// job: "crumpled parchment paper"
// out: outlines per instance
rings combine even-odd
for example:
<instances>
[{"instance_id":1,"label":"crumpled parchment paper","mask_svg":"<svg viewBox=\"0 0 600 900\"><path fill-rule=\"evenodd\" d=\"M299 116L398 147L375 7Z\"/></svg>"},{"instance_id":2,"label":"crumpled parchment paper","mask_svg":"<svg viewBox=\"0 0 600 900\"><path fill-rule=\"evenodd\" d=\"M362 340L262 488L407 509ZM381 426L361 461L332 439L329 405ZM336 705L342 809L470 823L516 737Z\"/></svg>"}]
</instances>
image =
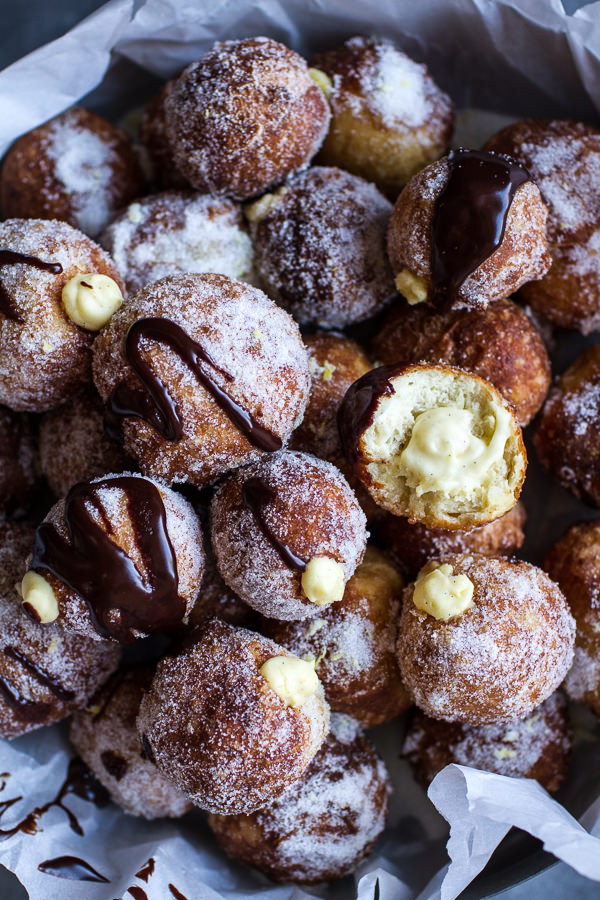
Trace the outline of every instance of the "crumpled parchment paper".
<instances>
[{"instance_id":1,"label":"crumpled parchment paper","mask_svg":"<svg viewBox=\"0 0 600 900\"><path fill-rule=\"evenodd\" d=\"M423 4L408 0L220 0L112 0L64 36L0 72L0 155L18 135L49 119L97 87L108 68L125 59L166 79L206 50L214 40L266 33L306 54L334 45L354 33L378 33L395 39L402 49L429 65L435 77L461 107L473 106L511 115L547 115L597 120L600 104L600 3L593 3L567 17L559 0L433 0ZM53 799L65 777L70 752L64 724L0 745L0 862L17 874L34 900L113 900L117 897L156 900L182 895L190 900L302 900L312 895L294 886L275 887L260 875L224 861L198 812L179 822L148 823L126 816L112 805L100 809L73 794L64 801L81 822L82 837L70 829L65 811L55 806L39 819L37 833L2 834L29 812ZM372 856L359 868L355 881L318 891L322 896L388 900L452 900L475 876L513 825L539 837L550 851L589 878L600 880L600 796L579 821L534 782L508 778L450 765L433 782L428 795L451 828L446 857L447 826L412 778L407 763L398 759L403 727L397 721L375 731L374 737L390 769L396 786L389 827ZM556 486L549 487L534 471L527 481L525 501L536 528L525 555L536 563L543 548L574 519L585 516L581 506ZM585 714L572 773L560 797L578 816L600 791L600 730ZM98 883L61 879L37 870L40 861L65 855L81 857L109 881ZM127 80L121 90L124 106L136 106L148 98L136 96L136 79ZM570 363L582 343L574 338L561 348L560 366ZM494 131L494 119L472 118L462 126ZM149 858L155 862L151 876L137 875Z\"/></svg>"}]
</instances>

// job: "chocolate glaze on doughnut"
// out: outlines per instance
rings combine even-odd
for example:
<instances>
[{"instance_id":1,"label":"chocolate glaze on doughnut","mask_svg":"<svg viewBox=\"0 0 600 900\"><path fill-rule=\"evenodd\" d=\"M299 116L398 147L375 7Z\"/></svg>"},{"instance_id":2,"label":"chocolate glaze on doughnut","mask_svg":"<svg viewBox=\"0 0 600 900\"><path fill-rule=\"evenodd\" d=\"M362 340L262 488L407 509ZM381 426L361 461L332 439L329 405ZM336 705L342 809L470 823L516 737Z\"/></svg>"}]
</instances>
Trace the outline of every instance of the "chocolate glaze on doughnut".
<instances>
[{"instance_id":1,"label":"chocolate glaze on doughnut","mask_svg":"<svg viewBox=\"0 0 600 900\"><path fill-rule=\"evenodd\" d=\"M342 447L350 463L355 463L357 459L357 444L360 436L372 422L374 412L380 399L393 393L391 378L401 373L403 366L386 365L374 369L368 372L351 385L344 398L338 412L338 426Z\"/></svg>"},{"instance_id":2,"label":"chocolate glaze on doughnut","mask_svg":"<svg viewBox=\"0 0 600 900\"><path fill-rule=\"evenodd\" d=\"M433 305L443 308L450 307L457 298L458 291L464 282L500 245L503 240L508 212L517 189L532 178L523 166L507 157L481 151L459 149L450 153L448 158L450 169L449 180L436 202L430 229L432 259Z\"/></svg>"},{"instance_id":3,"label":"chocolate glaze on doughnut","mask_svg":"<svg viewBox=\"0 0 600 900\"><path fill-rule=\"evenodd\" d=\"M21 253L8 249L2 248L0 251L0 269L4 266L19 263L26 264L43 271L47 271L56 274L60 274L64 271L61 264L44 261L34 256ZM15 307L7 290L0 283L0 311L6 318L22 323L24 319Z\"/></svg>"},{"instance_id":4,"label":"chocolate glaze on doughnut","mask_svg":"<svg viewBox=\"0 0 600 900\"><path fill-rule=\"evenodd\" d=\"M207 372L207 367L217 370L228 381L233 381L232 376L217 365L206 350L173 321L158 317L151 317L136 321L128 331L125 341L125 353L130 364L142 383L143 390L133 390L122 384L118 385L109 399L108 407L109 411L108 426L110 435L115 435L115 424L121 416L132 415L143 419L156 428L166 440L177 441L183 437L183 422L166 386L155 374L140 350L141 339L153 339L169 345L192 371L233 423L252 444L270 453L281 448L282 442L278 437L263 427L222 389Z\"/></svg>"},{"instance_id":5,"label":"chocolate glaze on doughnut","mask_svg":"<svg viewBox=\"0 0 600 900\"><path fill-rule=\"evenodd\" d=\"M129 629L139 628L149 633L179 625L185 613L185 602L178 592L178 577L176 556L166 528L166 513L160 493L152 483L144 479L126 476L91 483L80 483L72 488L66 498L65 515L70 541L65 540L52 524L44 523L37 529L32 561L32 568L50 571L86 601L95 627L100 634L129 643ZM133 521L139 523L138 541L150 572L151 583L146 585L133 562L94 519L86 507L90 503L101 514L96 491L106 487L118 487L125 492ZM114 617L115 608L119 613L117 622Z\"/></svg>"},{"instance_id":6,"label":"chocolate glaze on doughnut","mask_svg":"<svg viewBox=\"0 0 600 900\"><path fill-rule=\"evenodd\" d=\"M262 507L275 498L277 492L260 477L253 477L243 484L242 495L244 504L254 515L263 533L267 539L277 551L284 563L290 567L300 571L305 571L307 562L298 556L285 544L279 540L267 523L262 514Z\"/></svg>"}]
</instances>

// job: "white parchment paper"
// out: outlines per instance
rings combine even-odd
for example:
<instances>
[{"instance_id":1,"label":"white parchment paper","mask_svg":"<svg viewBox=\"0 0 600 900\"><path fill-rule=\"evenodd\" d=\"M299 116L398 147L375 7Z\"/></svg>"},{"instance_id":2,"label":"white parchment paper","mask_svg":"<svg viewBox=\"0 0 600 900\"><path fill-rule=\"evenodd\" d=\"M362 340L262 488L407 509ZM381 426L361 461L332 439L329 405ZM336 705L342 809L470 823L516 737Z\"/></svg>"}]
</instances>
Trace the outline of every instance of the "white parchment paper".
<instances>
[{"instance_id":1,"label":"white parchment paper","mask_svg":"<svg viewBox=\"0 0 600 900\"><path fill-rule=\"evenodd\" d=\"M63 37L0 72L0 155L18 135L65 109L98 86L107 70L117 72L125 59L165 79L205 51L214 40L265 33L306 54L326 48L355 33L377 33L393 38L409 54L428 63L438 81L461 106L473 106L511 115L547 115L599 120L600 108L600 3L591 4L569 17L558 0L372 0L112 0ZM323 896L388 900L452 900L485 865L497 845L514 825L540 838L547 849L586 876L600 881L600 797L600 728L588 718L581 729L572 774L560 798L578 815L594 800L579 822L534 782L505 778L454 765L439 774L428 792L440 815L415 783L405 762L398 759L402 736L400 721L376 730L375 739L391 771L396 788L389 827L372 856L360 868L354 881L320 891ZM37 833L8 837L0 832L0 862L16 873L34 900L110 900L133 897L141 887L148 900L170 900L178 892L190 900L301 900L310 894L296 887L273 887L262 876L224 861L198 812L180 822L147 823L128 817L111 805L100 810L72 794L65 801L81 822L83 837L71 831L64 811L55 806L39 820ZM8 829L36 807L50 801L65 778L70 751L62 725L0 745L0 777L0 810L15 797L23 798L6 809L0 820L0 829ZM584 509L557 486L550 487L534 473L528 477L525 500L536 527L525 554L532 560L575 518L583 518ZM82 857L110 881L92 883L55 878L38 870L40 861L64 855ZM124 104L134 107L148 98L136 94L138 81L127 78L117 87ZM478 117L463 120L463 126L484 137L497 127L496 120ZM581 343L572 340L561 346L558 368L570 363ZM135 875L150 857L155 868L147 882ZM442 816L450 823L449 862L445 850L447 826Z\"/></svg>"}]
</instances>

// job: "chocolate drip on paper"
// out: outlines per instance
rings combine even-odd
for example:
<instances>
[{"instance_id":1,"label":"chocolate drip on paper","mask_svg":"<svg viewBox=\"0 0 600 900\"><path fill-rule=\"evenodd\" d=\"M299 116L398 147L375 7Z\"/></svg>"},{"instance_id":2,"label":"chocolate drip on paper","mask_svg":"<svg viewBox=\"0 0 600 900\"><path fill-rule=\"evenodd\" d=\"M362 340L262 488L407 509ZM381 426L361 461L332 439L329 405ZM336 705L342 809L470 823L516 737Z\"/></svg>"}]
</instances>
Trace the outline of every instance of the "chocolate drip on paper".
<instances>
[{"instance_id":1,"label":"chocolate drip on paper","mask_svg":"<svg viewBox=\"0 0 600 900\"><path fill-rule=\"evenodd\" d=\"M263 507L272 501L276 496L276 491L259 477L252 477L245 482L242 489L242 496L244 504L253 514L264 535L278 553L285 564L291 568L301 571L306 569L306 561L294 554L292 550L277 537L267 523L263 514Z\"/></svg>"},{"instance_id":2,"label":"chocolate drip on paper","mask_svg":"<svg viewBox=\"0 0 600 900\"><path fill-rule=\"evenodd\" d=\"M217 365L206 350L189 336L180 326L168 319L152 317L136 321L128 331L125 341L125 355L130 365L142 384L142 388L133 388L123 383L116 387L108 402L108 432L114 437L118 421L125 416L132 416L141 418L160 432L167 441L179 441L183 436L184 430L182 418L166 386L154 372L141 349L141 344L144 339L166 344L178 355L233 423L252 444L262 450L272 452L281 448L282 442L279 437L262 426L221 387L213 378L215 371L227 382L233 382L233 377Z\"/></svg>"},{"instance_id":3,"label":"chocolate drip on paper","mask_svg":"<svg viewBox=\"0 0 600 900\"><path fill-rule=\"evenodd\" d=\"M37 867L39 871L56 877L86 882L109 883L111 880L100 873L84 860L74 856L61 856L55 858L43 861Z\"/></svg>"},{"instance_id":4,"label":"chocolate drip on paper","mask_svg":"<svg viewBox=\"0 0 600 900\"><path fill-rule=\"evenodd\" d=\"M47 271L56 274L62 273L63 269L61 264L44 261L39 258L7 249L0 249L0 268L7 265L18 263L22 263L43 271ZM0 312L8 319L18 322L23 322L24 318L16 308L7 290L0 283Z\"/></svg>"},{"instance_id":5,"label":"chocolate drip on paper","mask_svg":"<svg viewBox=\"0 0 600 900\"><path fill-rule=\"evenodd\" d=\"M502 155L481 151L460 149L450 152L448 159L450 171L448 182L436 201L430 228L431 254L431 271L433 286L432 304L441 309L449 308L454 303L465 280L498 249L503 239L509 210L517 189L532 178L526 169L515 161Z\"/></svg>"},{"instance_id":6,"label":"chocolate drip on paper","mask_svg":"<svg viewBox=\"0 0 600 900\"><path fill-rule=\"evenodd\" d=\"M121 476L92 483L80 483L71 488L65 502L65 518L69 539L62 536L52 524L44 523L37 529L33 554L32 569L49 571L84 599L88 606L95 627L101 635L126 643L133 641L133 630L149 633L169 629L181 624L185 611L185 602L178 592L177 560L167 530L165 508L159 491L149 480L131 476ZM124 492L130 518L136 531L137 544L148 574L144 578L131 559L111 538L107 523L100 525L87 507L92 506L101 514L98 490L113 489Z\"/></svg>"}]
</instances>

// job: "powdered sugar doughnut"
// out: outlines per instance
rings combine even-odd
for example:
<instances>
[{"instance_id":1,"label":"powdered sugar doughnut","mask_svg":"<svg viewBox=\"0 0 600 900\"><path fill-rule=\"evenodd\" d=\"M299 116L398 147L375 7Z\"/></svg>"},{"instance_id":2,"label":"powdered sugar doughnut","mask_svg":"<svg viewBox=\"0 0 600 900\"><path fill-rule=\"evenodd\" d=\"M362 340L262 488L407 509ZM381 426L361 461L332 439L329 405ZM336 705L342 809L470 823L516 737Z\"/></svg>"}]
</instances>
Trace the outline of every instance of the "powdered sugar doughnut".
<instances>
[{"instance_id":1,"label":"powdered sugar doughnut","mask_svg":"<svg viewBox=\"0 0 600 900\"><path fill-rule=\"evenodd\" d=\"M516 719L496 724L478 726L444 722L429 718L416 708L405 738L403 753L415 768L420 780L428 785L439 771L451 763L472 767L510 777L535 778L548 792L556 792L564 780L569 762L572 738L564 694L556 692L524 719Z\"/></svg>"},{"instance_id":2,"label":"powdered sugar doughnut","mask_svg":"<svg viewBox=\"0 0 600 900\"><path fill-rule=\"evenodd\" d=\"M367 547L364 559L346 585L343 599L320 611L318 617L309 621L286 622L264 619L263 629L265 634L301 658L315 660L315 668L332 711L350 714L368 729L398 716L412 704L402 683L395 652L403 581L395 567L384 554L372 547Z\"/></svg>"},{"instance_id":3,"label":"powdered sugar doughnut","mask_svg":"<svg viewBox=\"0 0 600 900\"><path fill-rule=\"evenodd\" d=\"M411 179L395 202L389 225L387 246L397 288L410 304L429 302L439 309L485 307L491 302L507 297L528 281L541 278L549 268L551 263L546 236L547 209L539 190L526 169L507 157L481 151L459 150L428 166Z\"/></svg>"},{"instance_id":4,"label":"powdered sugar doughnut","mask_svg":"<svg viewBox=\"0 0 600 900\"><path fill-rule=\"evenodd\" d=\"M256 288L218 274L195 274L167 277L141 290L115 314L95 343L93 368L96 386L103 400L120 416L125 449L137 459L143 472L170 483L174 481L202 485L213 481L220 475L282 445L302 418L310 386L307 356L295 321Z\"/></svg>"},{"instance_id":5,"label":"powdered sugar doughnut","mask_svg":"<svg viewBox=\"0 0 600 900\"><path fill-rule=\"evenodd\" d=\"M191 64L172 82L164 100L167 140L177 167L193 186L202 191L243 199L257 195L295 171L306 166L321 144L329 124L330 112L323 94L310 77L305 61L293 51L270 38L256 37L243 40L217 43L197 62Z\"/></svg>"},{"instance_id":6,"label":"powdered sugar doughnut","mask_svg":"<svg viewBox=\"0 0 600 900\"><path fill-rule=\"evenodd\" d=\"M134 151L126 134L101 117L82 108L74 107L18 139L8 152L4 160L0 177L0 203L3 217L55 219L64 220L92 237L96 237L113 217L115 213L144 190L145 179Z\"/></svg>"},{"instance_id":7,"label":"powdered sugar doughnut","mask_svg":"<svg viewBox=\"0 0 600 900\"><path fill-rule=\"evenodd\" d=\"M25 615L15 585L25 572L25 559L34 538L34 528L25 524L7 523L0 526L0 630L2 650L0 654L0 736L11 738L57 721L85 706L91 696L109 677L119 664L120 650L114 643L95 640L64 630L58 625L52 624L42 628Z\"/></svg>"},{"instance_id":8,"label":"powdered sugar doughnut","mask_svg":"<svg viewBox=\"0 0 600 900\"><path fill-rule=\"evenodd\" d=\"M108 638L126 643L155 632L179 628L191 610L201 583L204 559L201 529L193 508L183 497L160 484L136 474L123 473L77 484L53 507L37 530L34 550L27 564L51 589L54 599L50 598L55 620L66 628L95 639ZM40 611L28 596L25 583L22 590L26 610L35 617Z\"/></svg>"},{"instance_id":9,"label":"powdered sugar doughnut","mask_svg":"<svg viewBox=\"0 0 600 900\"><path fill-rule=\"evenodd\" d=\"M461 309L437 312L422 304L412 307L400 303L393 308L375 337L372 346L373 355L384 364L407 364L421 362L443 363L470 371L491 382L514 407L520 424L526 426L541 408L549 388L551 377L550 361L540 332L521 308L509 300L498 300L484 309Z\"/></svg>"},{"instance_id":10,"label":"powdered sugar doughnut","mask_svg":"<svg viewBox=\"0 0 600 900\"><path fill-rule=\"evenodd\" d=\"M537 184L548 207L548 237L553 266L541 280L523 286L521 293L523 300L556 325L576 329L587 335L600 327L600 265L598 252L600 248L600 131L583 123L557 120L549 121L531 119L515 123L502 130L489 141L487 147L509 155L523 163Z\"/></svg>"},{"instance_id":11,"label":"powdered sugar doughnut","mask_svg":"<svg viewBox=\"0 0 600 900\"><path fill-rule=\"evenodd\" d=\"M292 313L299 323L313 322L323 328L339 328L367 318L378 312L395 294L392 275L385 252L385 235L392 207L375 186L358 177L334 168L314 167L292 179L273 194L268 194L246 209L256 252L257 269L269 295Z\"/></svg>"},{"instance_id":12,"label":"powdered sugar doughnut","mask_svg":"<svg viewBox=\"0 0 600 900\"><path fill-rule=\"evenodd\" d=\"M168 816L174 818L182 816L193 807L188 798L146 758L136 727L136 719L143 694L150 686L154 673L151 667L133 667L119 670L93 698L88 707L74 716L71 723L69 737L76 751L117 804L131 815L152 819Z\"/></svg>"},{"instance_id":13,"label":"powdered sugar doughnut","mask_svg":"<svg viewBox=\"0 0 600 900\"><path fill-rule=\"evenodd\" d=\"M540 569L527 563L467 554L456 554L432 561L421 570L416 582L406 589L398 639L398 656L404 681L416 704L432 718L474 725L491 724L525 717L558 687L572 663L575 632L575 624L560 588Z\"/></svg>"},{"instance_id":14,"label":"powdered sugar doughnut","mask_svg":"<svg viewBox=\"0 0 600 900\"><path fill-rule=\"evenodd\" d=\"M570 698L587 704L600 718L600 521L597 519L572 525L565 533L549 550L544 560L543 566L558 584L565 595L575 619L577 628L573 665L565 680L565 688Z\"/></svg>"},{"instance_id":15,"label":"powdered sugar doughnut","mask_svg":"<svg viewBox=\"0 0 600 900\"><path fill-rule=\"evenodd\" d=\"M142 699L137 725L146 753L163 773L172 779L200 808L227 815L254 811L280 796L286 788L300 777L323 742L329 723L329 713L320 685L298 705L289 705L271 686L261 671L267 660L284 657L294 659L285 649L255 633L211 618L200 626L191 645L176 656L166 657L160 661L150 690Z\"/></svg>"},{"instance_id":16,"label":"powdered sugar doughnut","mask_svg":"<svg viewBox=\"0 0 600 900\"><path fill-rule=\"evenodd\" d=\"M133 469L133 463L118 444L108 438L104 428L103 409L97 394L91 386L56 409L45 414L40 420L38 436L40 463L42 472L54 494L58 497L64 497L72 486L79 482L88 481L109 473L121 472Z\"/></svg>"},{"instance_id":17,"label":"powdered sugar doughnut","mask_svg":"<svg viewBox=\"0 0 600 900\"><path fill-rule=\"evenodd\" d=\"M66 314L62 299L62 289L70 279L78 274L98 273L109 276L121 286L120 277L108 255L87 237L64 222L28 219L12 219L0 223L0 327L0 401L12 409L38 412L50 409L67 400L90 380L91 344L95 333L75 324Z\"/></svg>"},{"instance_id":18,"label":"powdered sugar doughnut","mask_svg":"<svg viewBox=\"0 0 600 900\"><path fill-rule=\"evenodd\" d=\"M380 189L394 199L404 184L419 170L446 152L451 138L454 121L454 109L451 99L438 88L425 66L416 63L396 48L390 41L356 35L337 48L314 56L310 64L319 71L314 77L322 87L332 110L332 122L317 160L326 165L336 165L377 184Z\"/></svg>"},{"instance_id":19,"label":"powdered sugar doughnut","mask_svg":"<svg viewBox=\"0 0 600 900\"><path fill-rule=\"evenodd\" d=\"M346 716L335 714L331 718L331 731L322 747L301 778L278 799L253 814L228 816L210 815L209 824L221 846L230 857L256 867L273 880L309 884L340 878L354 871L359 862L369 853L385 825L387 813L387 796L391 788L385 767L354 721Z\"/></svg>"},{"instance_id":20,"label":"powdered sugar doughnut","mask_svg":"<svg viewBox=\"0 0 600 900\"><path fill-rule=\"evenodd\" d=\"M250 240L240 206L233 201L185 191L167 191L140 199L121 212L101 235L100 242L111 255L125 282L128 292L133 293L153 282L170 275L198 272L215 272L247 281L253 281L253 254Z\"/></svg>"},{"instance_id":21,"label":"powdered sugar doughnut","mask_svg":"<svg viewBox=\"0 0 600 900\"><path fill-rule=\"evenodd\" d=\"M534 443L539 460L548 472L558 479L561 484L582 500L595 506L600 506L600 345L593 345L584 350L575 361L554 383L538 419L534 436Z\"/></svg>"},{"instance_id":22,"label":"powdered sugar doughnut","mask_svg":"<svg viewBox=\"0 0 600 900\"><path fill-rule=\"evenodd\" d=\"M6 407L0 407L0 518L22 515L31 505L39 479L39 462L30 417L25 414L16 413Z\"/></svg>"},{"instance_id":23,"label":"powdered sugar doughnut","mask_svg":"<svg viewBox=\"0 0 600 900\"><path fill-rule=\"evenodd\" d=\"M346 583L362 559L366 544L365 517L352 491L341 473L330 463L299 452L283 451L260 460L233 473L217 488L211 506L211 540L218 569L224 580L239 597L264 615L284 620L296 620L317 617L322 607L341 598Z\"/></svg>"},{"instance_id":24,"label":"powdered sugar doughnut","mask_svg":"<svg viewBox=\"0 0 600 900\"><path fill-rule=\"evenodd\" d=\"M376 531L378 543L388 551L396 563L412 578L428 560L451 554L470 552L492 556L513 556L526 539L523 530L527 516L522 502L518 501L516 505L501 517L487 524L469 531L448 530L428 527L420 522L411 522L407 517L386 515L377 522Z\"/></svg>"}]
</instances>

